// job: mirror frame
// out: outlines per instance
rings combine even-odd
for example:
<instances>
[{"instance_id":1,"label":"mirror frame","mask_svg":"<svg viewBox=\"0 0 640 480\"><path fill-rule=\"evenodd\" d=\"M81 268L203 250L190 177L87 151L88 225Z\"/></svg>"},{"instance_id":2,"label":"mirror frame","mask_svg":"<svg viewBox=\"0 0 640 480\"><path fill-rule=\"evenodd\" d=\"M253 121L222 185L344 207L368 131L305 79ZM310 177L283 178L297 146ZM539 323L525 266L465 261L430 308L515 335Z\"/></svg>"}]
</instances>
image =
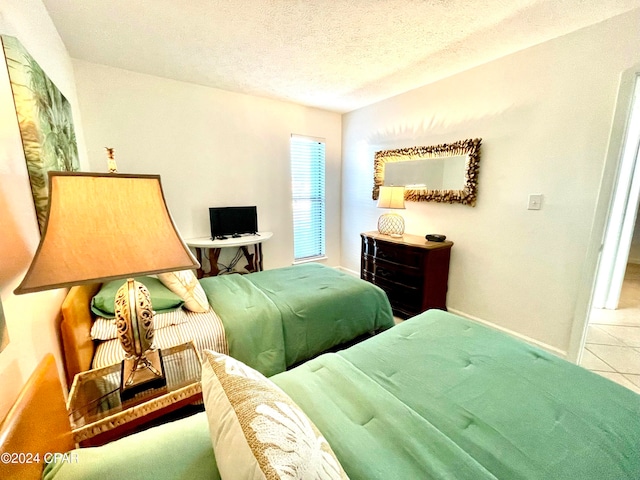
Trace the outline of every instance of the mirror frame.
<instances>
[{"instance_id":1,"label":"mirror frame","mask_svg":"<svg viewBox=\"0 0 640 480\"><path fill-rule=\"evenodd\" d=\"M389 150L376 151L374 157L374 184L372 194L373 200L377 200L379 195L379 188L384 185L384 175L386 163L391 162L415 160L462 155L468 155L465 170L464 187L460 190L434 190L423 188L405 188L405 201L430 201L446 203L459 203L471 206L475 206L477 194L477 188L479 168L481 138L475 138L458 141L453 143L430 146L420 146Z\"/></svg>"}]
</instances>

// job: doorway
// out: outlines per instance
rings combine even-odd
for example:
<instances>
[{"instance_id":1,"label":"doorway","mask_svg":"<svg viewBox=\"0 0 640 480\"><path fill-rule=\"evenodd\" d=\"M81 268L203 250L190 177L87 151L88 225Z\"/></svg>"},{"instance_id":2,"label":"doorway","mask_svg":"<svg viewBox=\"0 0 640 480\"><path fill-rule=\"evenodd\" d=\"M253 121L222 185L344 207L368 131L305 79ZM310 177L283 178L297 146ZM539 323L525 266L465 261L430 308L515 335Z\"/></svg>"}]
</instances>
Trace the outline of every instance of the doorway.
<instances>
[{"instance_id":1,"label":"doorway","mask_svg":"<svg viewBox=\"0 0 640 480\"><path fill-rule=\"evenodd\" d=\"M640 202L640 76L637 72L632 80L631 100L628 104L627 114L617 161L617 170L597 269L580 360L581 365L640 394L640 219L638 213ZM623 84L621 86L619 102L624 100Z\"/></svg>"}]
</instances>

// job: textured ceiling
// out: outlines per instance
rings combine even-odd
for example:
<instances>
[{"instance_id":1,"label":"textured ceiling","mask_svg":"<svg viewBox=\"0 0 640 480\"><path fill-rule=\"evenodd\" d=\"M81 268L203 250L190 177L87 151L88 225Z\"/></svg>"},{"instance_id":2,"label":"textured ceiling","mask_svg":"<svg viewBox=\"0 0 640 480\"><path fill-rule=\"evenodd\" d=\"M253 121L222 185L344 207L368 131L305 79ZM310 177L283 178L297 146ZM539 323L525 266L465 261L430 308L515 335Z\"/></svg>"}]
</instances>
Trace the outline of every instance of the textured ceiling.
<instances>
[{"instance_id":1,"label":"textured ceiling","mask_svg":"<svg viewBox=\"0 0 640 480\"><path fill-rule=\"evenodd\" d=\"M268 97L340 112L347 112L415 88L514 52L640 7L639 0L257 0L43 0L72 58L124 69L227 90Z\"/></svg>"}]
</instances>

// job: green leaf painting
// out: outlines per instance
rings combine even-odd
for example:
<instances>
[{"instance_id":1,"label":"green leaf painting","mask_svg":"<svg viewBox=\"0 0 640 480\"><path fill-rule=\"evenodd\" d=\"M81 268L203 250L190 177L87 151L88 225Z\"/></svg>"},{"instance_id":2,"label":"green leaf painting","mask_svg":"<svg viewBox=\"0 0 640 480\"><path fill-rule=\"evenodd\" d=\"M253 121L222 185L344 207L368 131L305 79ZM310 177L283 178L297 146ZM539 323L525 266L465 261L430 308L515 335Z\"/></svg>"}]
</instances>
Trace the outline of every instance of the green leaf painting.
<instances>
[{"instance_id":1,"label":"green leaf painting","mask_svg":"<svg viewBox=\"0 0 640 480\"><path fill-rule=\"evenodd\" d=\"M16 38L8 36L0 36L4 51L16 110L39 227L42 234L45 223L49 197L47 171L77 171L79 167L77 147L70 104L36 62Z\"/></svg>"},{"instance_id":2,"label":"green leaf painting","mask_svg":"<svg viewBox=\"0 0 640 480\"><path fill-rule=\"evenodd\" d=\"M9 338L7 329L5 319L1 302L0 303L0 352L7 346L9 342Z\"/></svg>"}]
</instances>

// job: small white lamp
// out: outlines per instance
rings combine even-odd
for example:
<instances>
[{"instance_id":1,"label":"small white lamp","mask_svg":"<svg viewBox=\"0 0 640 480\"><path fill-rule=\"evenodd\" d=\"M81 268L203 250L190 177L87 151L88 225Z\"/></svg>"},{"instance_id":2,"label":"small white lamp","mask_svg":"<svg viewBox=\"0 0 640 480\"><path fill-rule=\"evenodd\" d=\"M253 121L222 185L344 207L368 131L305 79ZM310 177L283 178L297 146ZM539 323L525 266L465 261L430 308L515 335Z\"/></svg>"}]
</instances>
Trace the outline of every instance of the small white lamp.
<instances>
[{"instance_id":1,"label":"small white lamp","mask_svg":"<svg viewBox=\"0 0 640 480\"><path fill-rule=\"evenodd\" d=\"M405 209L404 196L405 190L404 186L381 186L379 189L379 196L377 206L378 208L397 209ZM392 237L401 237L404 233L405 225L403 217L396 213L385 213L379 217L378 224L378 230L381 234L388 235Z\"/></svg>"}]
</instances>

